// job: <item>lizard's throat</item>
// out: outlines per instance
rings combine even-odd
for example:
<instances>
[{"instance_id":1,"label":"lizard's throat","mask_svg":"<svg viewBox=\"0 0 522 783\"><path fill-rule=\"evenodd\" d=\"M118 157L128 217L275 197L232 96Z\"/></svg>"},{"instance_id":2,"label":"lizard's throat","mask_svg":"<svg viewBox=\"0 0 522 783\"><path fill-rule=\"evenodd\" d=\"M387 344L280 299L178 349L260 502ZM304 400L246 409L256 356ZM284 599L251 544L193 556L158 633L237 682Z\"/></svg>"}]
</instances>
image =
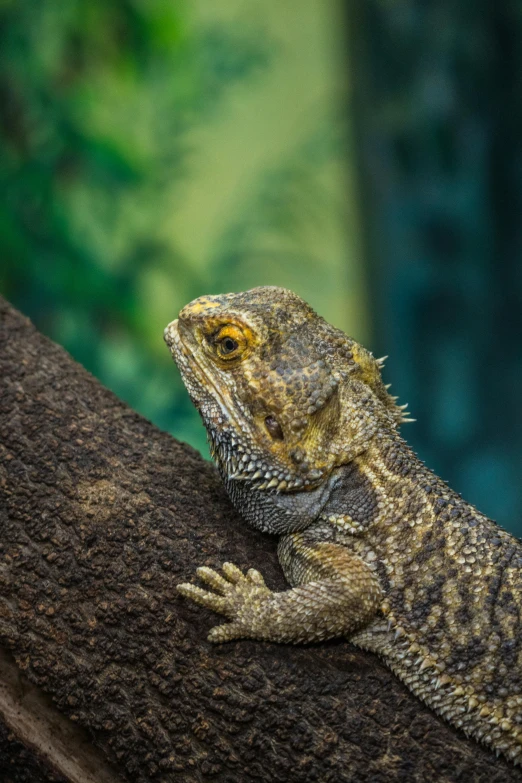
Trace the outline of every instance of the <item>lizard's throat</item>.
<instances>
[{"instance_id":1,"label":"lizard's throat","mask_svg":"<svg viewBox=\"0 0 522 783\"><path fill-rule=\"evenodd\" d=\"M223 479L247 486L251 489L277 494L313 491L323 484L327 478L322 471L311 469L304 475L297 474L288 469L284 464L268 459L262 450L241 437L242 432L238 433L231 428L224 430L213 427L207 427L208 438L211 454L219 469Z\"/></svg>"}]
</instances>

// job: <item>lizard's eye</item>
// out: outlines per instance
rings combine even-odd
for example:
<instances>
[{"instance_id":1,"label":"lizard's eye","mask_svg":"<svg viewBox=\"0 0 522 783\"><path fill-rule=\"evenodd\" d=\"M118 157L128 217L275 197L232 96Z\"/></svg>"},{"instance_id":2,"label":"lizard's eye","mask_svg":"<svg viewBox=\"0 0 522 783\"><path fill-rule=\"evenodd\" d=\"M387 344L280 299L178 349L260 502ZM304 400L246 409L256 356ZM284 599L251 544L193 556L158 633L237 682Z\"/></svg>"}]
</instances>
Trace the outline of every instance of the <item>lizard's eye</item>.
<instances>
[{"instance_id":1,"label":"lizard's eye","mask_svg":"<svg viewBox=\"0 0 522 783\"><path fill-rule=\"evenodd\" d=\"M243 354L247 346L246 336L240 328L231 324L227 324L219 329L213 336L212 341L216 353L219 358L226 361L238 358Z\"/></svg>"},{"instance_id":2,"label":"lizard's eye","mask_svg":"<svg viewBox=\"0 0 522 783\"><path fill-rule=\"evenodd\" d=\"M232 353L234 351L238 348L238 344L233 338L229 337L225 337L221 342L220 346L221 352L224 355Z\"/></svg>"}]
</instances>

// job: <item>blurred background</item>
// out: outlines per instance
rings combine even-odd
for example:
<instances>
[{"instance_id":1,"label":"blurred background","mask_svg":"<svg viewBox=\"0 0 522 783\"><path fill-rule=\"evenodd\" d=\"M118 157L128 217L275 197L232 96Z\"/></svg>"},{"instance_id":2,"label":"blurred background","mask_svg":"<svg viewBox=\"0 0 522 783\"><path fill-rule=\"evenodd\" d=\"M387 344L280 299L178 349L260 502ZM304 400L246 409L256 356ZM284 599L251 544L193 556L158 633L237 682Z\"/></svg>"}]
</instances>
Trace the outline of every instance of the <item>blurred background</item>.
<instances>
[{"instance_id":1,"label":"blurred background","mask_svg":"<svg viewBox=\"0 0 522 783\"><path fill-rule=\"evenodd\" d=\"M403 432L422 458L470 501L515 533L522 534L522 9L519 0L245 0L45 0L0 0L0 292L120 397L164 429L207 454L204 431L162 340L163 328L193 297L269 284L290 287L310 302L318 312L380 355L389 354L384 376L418 421Z\"/></svg>"}]
</instances>

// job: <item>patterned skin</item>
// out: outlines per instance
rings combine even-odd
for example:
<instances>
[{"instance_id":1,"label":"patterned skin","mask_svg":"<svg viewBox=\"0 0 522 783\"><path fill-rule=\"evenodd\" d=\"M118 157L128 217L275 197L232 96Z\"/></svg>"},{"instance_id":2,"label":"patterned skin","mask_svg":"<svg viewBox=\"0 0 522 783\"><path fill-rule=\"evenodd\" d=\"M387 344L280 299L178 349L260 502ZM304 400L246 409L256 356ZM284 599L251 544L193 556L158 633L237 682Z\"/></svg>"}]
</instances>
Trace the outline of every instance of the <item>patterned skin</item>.
<instances>
[{"instance_id":1,"label":"patterned skin","mask_svg":"<svg viewBox=\"0 0 522 783\"><path fill-rule=\"evenodd\" d=\"M243 293L201 297L185 307L164 333L189 393L206 426L212 453L232 501L251 525L279 536L278 555L290 589L277 594L267 588L260 573L252 568L245 576L235 565L224 563L221 574L205 566L196 572L210 590L187 584L178 587L181 594L227 617L229 621L212 629L208 638L216 643L243 637L281 642L310 642L344 635L359 647L376 652L416 695L455 726L519 764L522 758L522 548L519 542L468 504L420 461L397 432L406 415L381 381L382 361L322 319L299 297L283 288L261 287Z\"/></svg>"}]
</instances>

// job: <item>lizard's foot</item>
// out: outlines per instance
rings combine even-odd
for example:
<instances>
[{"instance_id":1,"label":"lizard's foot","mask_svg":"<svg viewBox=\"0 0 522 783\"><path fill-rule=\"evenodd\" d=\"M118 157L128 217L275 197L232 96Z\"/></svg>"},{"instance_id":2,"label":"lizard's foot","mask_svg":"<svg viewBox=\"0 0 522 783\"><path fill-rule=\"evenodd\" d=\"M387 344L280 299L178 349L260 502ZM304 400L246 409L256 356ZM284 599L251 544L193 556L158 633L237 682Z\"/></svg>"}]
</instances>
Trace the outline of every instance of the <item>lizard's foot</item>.
<instances>
[{"instance_id":1,"label":"lizard's foot","mask_svg":"<svg viewBox=\"0 0 522 783\"><path fill-rule=\"evenodd\" d=\"M177 589L183 596L230 618L231 622L212 628L208 636L208 641L221 642L239 638L255 637L256 620L259 616L261 608L273 594L266 585L262 576L256 569L249 569L245 576L240 569L231 563L224 563L222 567L223 576L211 568L199 567L196 572L199 577L216 592L212 592L187 583L178 585Z\"/></svg>"}]
</instances>

